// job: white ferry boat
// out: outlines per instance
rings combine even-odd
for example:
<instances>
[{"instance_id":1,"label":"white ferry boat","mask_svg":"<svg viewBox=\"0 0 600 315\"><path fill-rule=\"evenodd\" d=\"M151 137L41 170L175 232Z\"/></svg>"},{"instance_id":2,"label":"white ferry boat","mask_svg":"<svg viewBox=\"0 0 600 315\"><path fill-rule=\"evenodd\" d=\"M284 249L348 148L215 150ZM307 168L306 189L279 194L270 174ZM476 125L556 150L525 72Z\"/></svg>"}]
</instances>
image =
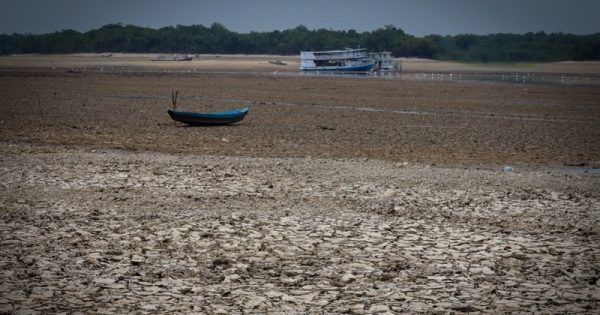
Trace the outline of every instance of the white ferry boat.
<instances>
[{"instance_id":1,"label":"white ferry boat","mask_svg":"<svg viewBox=\"0 0 600 315\"><path fill-rule=\"evenodd\" d=\"M368 53L369 61L374 64L373 70L381 72L398 71L399 69L399 65L392 56L390 52L384 51L382 52Z\"/></svg>"},{"instance_id":2,"label":"white ferry boat","mask_svg":"<svg viewBox=\"0 0 600 315\"><path fill-rule=\"evenodd\" d=\"M320 51L301 51L301 62L300 69L304 71L317 71L352 72L365 72L369 71L373 68L374 64L369 61L366 49L346 49L342 50Z\"/></svg>"}]
</instances>

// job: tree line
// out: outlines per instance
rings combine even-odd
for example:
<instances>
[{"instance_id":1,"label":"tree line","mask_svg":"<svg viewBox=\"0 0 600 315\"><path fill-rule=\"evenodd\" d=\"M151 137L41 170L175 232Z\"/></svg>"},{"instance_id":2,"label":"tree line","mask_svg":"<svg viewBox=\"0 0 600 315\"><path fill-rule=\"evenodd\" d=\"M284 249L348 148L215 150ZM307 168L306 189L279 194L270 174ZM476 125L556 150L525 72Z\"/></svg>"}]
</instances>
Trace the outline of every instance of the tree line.
<instances>
[{"instance_id":1,"label":"tree line","mask_svg":"<svg viewBox=\"0 0 600 315\"><path fill-rule=\"evenodd\" d=\"M82 33L74 30L67 30L44 34L0 34L0 55L38 53L46 54L96 52L155 53L220 54L263 54L296 55L303 50L327 50L362 47L372 51L390 51L394 57L416 57L446 60L489 62L559 61L564 60L600 60L600 33L588 35L578 35L558 33L495 34L485 35L463 34L452 36L430 35L416 38L391 24L373 31L358 32L354 30L330 30L324 29L310 30L303 25L282 31L240 33L231 31L219 23L214 23L209 27L198 25L185 26L179 25L156 29L120 24L109 24L97 29Z\"/></svg>"}]
</instances>

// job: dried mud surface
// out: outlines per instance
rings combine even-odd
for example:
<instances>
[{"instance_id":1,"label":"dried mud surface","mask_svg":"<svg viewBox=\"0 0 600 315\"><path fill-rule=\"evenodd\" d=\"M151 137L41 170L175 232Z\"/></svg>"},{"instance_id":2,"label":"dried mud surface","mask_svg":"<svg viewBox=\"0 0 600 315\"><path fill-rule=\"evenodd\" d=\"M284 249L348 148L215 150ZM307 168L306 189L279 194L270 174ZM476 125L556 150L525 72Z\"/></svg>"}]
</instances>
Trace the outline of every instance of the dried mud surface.
<instances>
[{"instance_id":1,"label":"dried mud surface","mask_svg":"<svg viewBox=\"0 0 600 315\"><path fill-rule=\"evenodd\" d=\"M600 307L600 178L595 167L600 166L600 91L587 87L455 82L418 82L360 78L302 77L263 73L103 71L34 70L20 69L0 70L0 286L0 313L144 313L259 314L328 313L377 314L412 313L592 313ZM167 115L171 90L180 90L179 109L207 111L249 106L250 114L239 124L230 127L194 128L172 124ZM505 164L513 167L511 172L500 171Z\"/></svg>"},{"instance_id":2,"label":"dried mud surface","mask_svg":"<svg viewBox=\"0 0 600 315\"><path fill-rule=\"evenodd\" d=\"M500 173L496 171L454 168L433 168L420 165L368 160L261 158L130 152L124 150L3 144L1 159L1 206L0 311L32 313L66 312L103 313L286 313L333 313L564 312L591 312L600 306L599 276L600 238L600 177L591 175L581 176L552 172Z\"/></svg>"},{"instance_id":3,"label":"dried mud surface","mask_svg":"<svg viewBox=\"0 0 600 315\"><path fill-rule=\"evenodd\" d=\"M387 160L428 163L481 165L530 164L541 165L598 167L600 162L600 90L590 87L496 84L476 82L426 82L363 78L304 77L246 73L192 73L84 72L12 70L0 72L0 93L3 97L0 109L0 141L107 146L126 149L205 154L217 154L268 157L334 157L349 158L362 157ZM180 91L178 109L192 111L215 111L248 106L251 112L242 123L232 126L212 128L192 128L173 124L166 112L171 106L171 93L174 89Z\"/></svg>"}]
</instances>

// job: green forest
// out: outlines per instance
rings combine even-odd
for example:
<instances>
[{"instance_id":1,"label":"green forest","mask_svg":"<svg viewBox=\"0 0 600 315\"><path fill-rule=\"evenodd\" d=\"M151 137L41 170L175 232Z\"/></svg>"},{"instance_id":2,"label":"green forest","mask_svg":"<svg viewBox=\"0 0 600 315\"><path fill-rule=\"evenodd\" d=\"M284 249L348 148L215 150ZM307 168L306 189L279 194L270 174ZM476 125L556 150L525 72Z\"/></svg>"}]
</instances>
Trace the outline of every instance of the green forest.
<instances>
[{"instance_id":1,"label":"green forest","mask_svg":"<svg viewBox=\"0 0 600 315\"><path fill-rule=\"evenodd\" d=\"M311 30L302 25L294 28L282 31L239 33L231 31L219 23L215 23L208 27L200 25L165 27L158 29L119 24L111 24L83 33L71 30L42 34L0 34L0 55L40 53L46 54L94 52L158 53L219 54L263 54L296 55L303 50L326 50L361 47L373 51L391 51L394 57L415 57L448 60L483 62L524 62L529 61L600 60L600 33L588 35L578 35L559 33L493 34L485 35L463 34L451 36L432 35L416 37L406 33L401 29L390 25L372 31L358 32L354 30L331 30L323 29Z\"/></svg>"}]
</instances>

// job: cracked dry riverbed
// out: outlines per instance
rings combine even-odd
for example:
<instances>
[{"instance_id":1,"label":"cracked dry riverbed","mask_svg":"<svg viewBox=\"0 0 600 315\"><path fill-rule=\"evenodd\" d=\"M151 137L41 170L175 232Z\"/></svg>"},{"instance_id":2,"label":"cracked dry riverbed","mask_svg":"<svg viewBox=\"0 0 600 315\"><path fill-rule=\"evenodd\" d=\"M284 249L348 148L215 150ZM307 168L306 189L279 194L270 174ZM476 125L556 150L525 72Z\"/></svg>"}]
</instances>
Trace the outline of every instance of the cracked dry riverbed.
<instances>
[{"instance_id":1,"label":"cracked dry riverbed","mask_svg":"<svg viewBox=\"0 0 600 315\"><path fill-rule=\"evenodd\" d=\"M564 173L557 169L534 169L503 173L495 169L430 167L418 164L360 159L264 158L140 152L79 146L39 145L4 142L0 147L0 313L204 313L208 314L265 313L274 314L321 313L411 313L594 312L600 306L600 177L596 175Z\"/></svg>"}]
</instances>

